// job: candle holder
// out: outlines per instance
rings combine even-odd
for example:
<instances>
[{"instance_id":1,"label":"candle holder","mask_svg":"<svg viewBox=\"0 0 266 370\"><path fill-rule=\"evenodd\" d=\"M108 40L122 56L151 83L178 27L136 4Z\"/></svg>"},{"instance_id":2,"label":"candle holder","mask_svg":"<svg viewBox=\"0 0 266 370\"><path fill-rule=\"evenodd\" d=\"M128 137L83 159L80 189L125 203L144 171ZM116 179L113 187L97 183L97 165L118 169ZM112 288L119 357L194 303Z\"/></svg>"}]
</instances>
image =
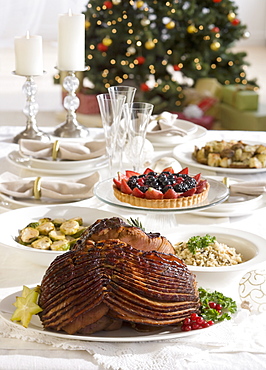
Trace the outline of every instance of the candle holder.
<instances>
[{"instance_id":1,"label":"candle holder","mask_svg":"<svg viewBox=\"0 0 266 370\"><path fill-rule=\"evenodd\" d=\"M79 86L79 79L75 75L75 71L68 71L68 75L64 79L63 86L68 93L63 102L64 107L67 111L66 121L55 129L54 134L55 136L67 138L82 138L88 136L89 132L87 128L78 123L75 112L79 106L79 99L75 92Z\"/></svg>"},{"instance_id":2,"label":"candle holder","mask_svg":"<svg viewBox=\"0 0 266 370\"><path fill-rule=\"evenodd\" d=\"M22 87L22 91L26 96L26 104L22 112L27 116L26 126L25 130L20 133L14 137L13 142L17 143L21 139L26 139L39 140L45 142L51 141L49 135L38 129L36 121L36 117L39 108L38 104L35 99L35 96L37 92L37 85L34 80L33 76L25 76L26 80Z\"/></svg>"}]
</instances>

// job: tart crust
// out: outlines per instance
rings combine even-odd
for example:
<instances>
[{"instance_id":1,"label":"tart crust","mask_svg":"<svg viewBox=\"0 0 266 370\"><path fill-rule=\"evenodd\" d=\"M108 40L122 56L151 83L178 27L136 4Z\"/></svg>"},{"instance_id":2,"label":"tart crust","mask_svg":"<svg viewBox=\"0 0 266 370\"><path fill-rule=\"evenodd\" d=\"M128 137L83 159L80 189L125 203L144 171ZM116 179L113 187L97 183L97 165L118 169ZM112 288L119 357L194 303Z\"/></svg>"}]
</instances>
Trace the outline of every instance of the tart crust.
<instances>
[{"instance_id":1,"label":"tart crust","mask_svg":"<svg viewBox=\"0 0 266 370\"><path fill-rule=\"evenodd\" d=\"M203 202L207 198L210 186L208 182L207 182L205 190L199 194L195 194L192 196L176 198L177 199L149 199L136 197L128 194L122 193L115 185L113 186L114 194L117 199L122 202L128 203L134 206L149 208L177 208L193 206Z\"/></svg>"}]
</instances>

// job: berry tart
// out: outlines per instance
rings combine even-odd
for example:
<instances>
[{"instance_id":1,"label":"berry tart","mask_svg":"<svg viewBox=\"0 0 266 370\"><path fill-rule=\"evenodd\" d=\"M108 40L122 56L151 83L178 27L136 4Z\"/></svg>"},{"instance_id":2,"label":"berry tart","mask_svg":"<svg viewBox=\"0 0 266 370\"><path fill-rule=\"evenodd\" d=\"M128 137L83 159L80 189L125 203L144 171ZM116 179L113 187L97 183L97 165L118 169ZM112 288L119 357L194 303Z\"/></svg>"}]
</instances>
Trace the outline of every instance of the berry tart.
<instances>
[{"instance_id":1,"label":"berry tart","mask_svg":"<svg viewBox=\"0 0 266 370\"><path fill-rule=\"evenodd\" d=\"M178 208L196 205L204 201L208 195L210 185L206 179L201 179L201 173L194 176L189 176L187 167L176 173L174 171L172 167L168 167L160 173L154 172L152 169L148 168L142 174L132 171L128 171L124 174L119 173L117 178L113 178L113 189L115 197L120 201L139 207L156 208Z\"/></svg>"}]
</instances>

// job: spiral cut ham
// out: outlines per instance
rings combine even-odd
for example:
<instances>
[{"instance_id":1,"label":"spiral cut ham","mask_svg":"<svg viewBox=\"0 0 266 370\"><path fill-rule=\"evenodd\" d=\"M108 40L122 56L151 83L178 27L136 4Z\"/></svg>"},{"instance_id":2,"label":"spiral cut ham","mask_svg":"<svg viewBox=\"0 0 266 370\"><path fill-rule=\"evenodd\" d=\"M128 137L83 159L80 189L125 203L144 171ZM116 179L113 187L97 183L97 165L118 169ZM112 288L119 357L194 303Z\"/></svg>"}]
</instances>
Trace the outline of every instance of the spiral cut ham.
<instances>
[{"instance_id":1,"label":"spiral cut ham","mask_svg":"<svg viewBox=\"0 0 266 370\"><path fill-rule=\"evenodd\" d=\"M82 236L77 242L72 249L75 250L81 250L88 247L87 240L99 241L109 239L118 239L124 242L129 244L133 247L140 250L147 251L155 250L161 252L166 253L170 253L174 254L175 251L171 243L164 237L159 234L161 233L146 233L141 229L137 227L129 225L120 218L116 217L100 219L96 221L90 226L87 229Z\"/></svg>"},{"instance_id":2,"label":"spiral cut ham","mask_svg":"<svg viewBox=\"0 0 266 370\"><path fill-rule=\"evenodd\" d=\"M42 280L39 304L43 310L39 315L45 329L57 331L64 331L69 334L84 333L88 334L101 330L112 330L117 329L125 322L131 323L132 326L140 324L146 326L154 326L175 325L194 312L198 312L199 306L199 300L195 277L188 269L184 263L175 256L154 251L140 251L121 241L109 239L98 242L88 241L88 250L72 250L57 257L48 268Z\"/></svg>"}]
</instances>

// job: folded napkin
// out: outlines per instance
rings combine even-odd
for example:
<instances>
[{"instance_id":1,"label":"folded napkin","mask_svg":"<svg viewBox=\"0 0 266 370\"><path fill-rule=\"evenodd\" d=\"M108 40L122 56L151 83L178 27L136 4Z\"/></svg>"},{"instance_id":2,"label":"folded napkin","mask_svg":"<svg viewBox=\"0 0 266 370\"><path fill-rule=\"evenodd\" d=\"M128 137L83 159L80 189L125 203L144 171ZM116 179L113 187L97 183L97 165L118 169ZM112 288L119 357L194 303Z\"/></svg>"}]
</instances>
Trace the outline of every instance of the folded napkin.
<instances>
[{"instance_id":1,"label":"folded napkin","mask_svg":"<svg viewBox=\"0 0 266 370\"><path fill-rule=\"evenodd\" d=\"M258 181L250 181L237 183L230 185L230 195L244 194L249 195L260 195L264 193L266 193L266 181L260 180Z\"/></svg>"},{"instance_id":2,"label":"folded napkin","mask_svg":"<svg viewBox=\"0 0 266 370\"><path fill-rule=\"evenodd\" d=\"M159 115L155 115L151 116L150 121L148 125L147 132L150 134L169 134L183 136L187 135L187 131L175 126L175 122L178 116L177 114L173 114L167 111L163 112Z\"/></svg>"},{"instance_id":3,"label":"folded napkin","mask_svg":"<svg viewBox=\"0 0 266 370\"><path fill-rule=\"evenodd\" d=\"M21 198L25 199L33 198L37 199L44 198L48 198L60 200L72 201L82 199L86 199L93 196L93 189L95 184L99 179L99 175L97 172L85 178L77 180L64 180L66 181L56 179L48 180L44 178L38 178L34 179L30 178L21 178L11 173L5 172L0 177L0 192L6 195L16 198Z\"/></svg>"},{"instance_id":4,"label":"folded napkin","mask_svg":"<svg viewBox=\"0 0 266 370\"><path fill-rule=\"evenodd\" d=\"M40 141L25 139L21 139L19 142L19 146L20 152L24 155L30 156L34 158L45 159L50 159L69 160L74 161L81 160L85 160L99 157L105 153L105 141L96 141L83 143L73 142L64 142L60 141L45 143Z\"/></svg>"}]
</instances>

